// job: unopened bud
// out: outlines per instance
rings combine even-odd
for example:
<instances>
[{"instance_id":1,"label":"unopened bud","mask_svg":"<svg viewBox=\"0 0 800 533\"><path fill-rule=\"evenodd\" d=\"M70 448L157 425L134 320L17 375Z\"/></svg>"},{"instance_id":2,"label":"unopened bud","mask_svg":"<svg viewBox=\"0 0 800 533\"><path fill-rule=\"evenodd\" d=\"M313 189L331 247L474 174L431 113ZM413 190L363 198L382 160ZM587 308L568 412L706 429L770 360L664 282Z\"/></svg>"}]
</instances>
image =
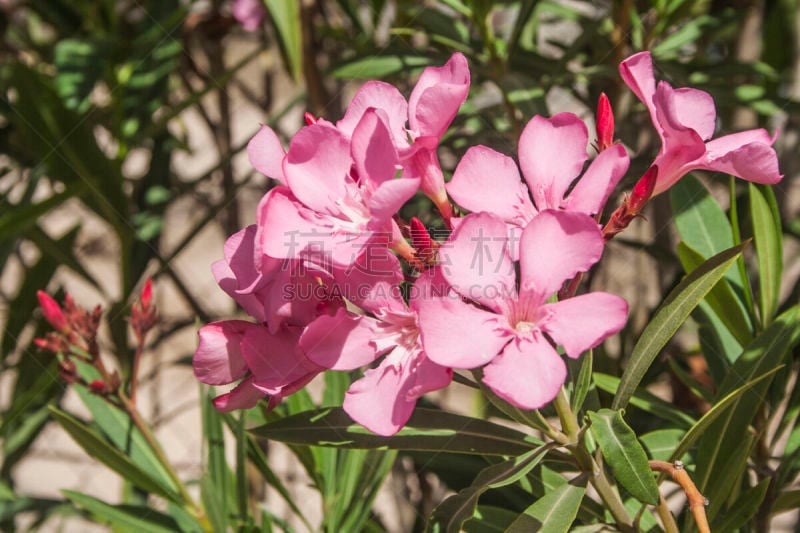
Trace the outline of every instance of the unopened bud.
<instances>
[{"instance_id":1,"label":"unopened bud","mask_svg":"<svg viewBox=\"0 0 800 533\"><path fill-rule=\"evenodd\" d=\"M596 121L597 147L599 153L613 145L614 141L614 130L615 126L614 121L613 111L609 100L605 93L601 93L598 102Z\"/></svg>"},{"instance_id":2,"label":"unopened bud","mask_svg":"<svg viewBox=\"0 0 800 533\"><path fill-rule=\"evenodd\" d=\"M304 112L304 119L307 125L313 125L317 123L317 118L312 114L308 112Z\"/></svg>"},{"instance_id":3,"label":"unopened bud","mask_svg":"<svg viewBox=\"0 0 800 533\"><path fill-rule=\"evenodd\" d=\"M628 201L628 209L630 214L637 215L649 200L655 187L658 176L658 167L653 164L640 179L633 188L631 195Z\"/></svg>"},{"instance_id":4,"label":"unopened bud","mask_svg":"<svg viewBox=\"0 0 800 533\"><path fill-rule=\"evenodd\" d=\"M418 218L414 217L410 221L410 235L413 247L415 248L417 257L427 265L433 261L437 244L430 236L428 231L422 222Z\"/></svg>"},{"instance_id":5,"label":"unopened bud","mask_svg":"<svg viewBox=\"0 0 800 533\"><path fill-rule=\"evenodd\" d=\"M148 277L145 281L144 285L142 289L140 298L141 304L143 310L147 310L150 306L152 299L152 279Z\"/></svg>"},{"instance_id":6,"label":"unopened bud","mask_svg":"<svg viewBox=\"0 0 800 533\"><path fill-rule=\"evenodd\" d=\"M45 319L49 322L52 327L58 331L63 332L68 329L66 320L60 306L53 298L43 291L37 291L37 296Z\"/></svg>"},{"instance_id":7,"label":"unopened bud","mask_svg":"<svg viewBox=\"0 0 800 533\"><path fill-rule=\"evenodd\" d=\"M103 395L106 391L106 385L104 381L100 380L92 380L88 386L90 391L94 394Z\"/></svg>"}]
</instances>

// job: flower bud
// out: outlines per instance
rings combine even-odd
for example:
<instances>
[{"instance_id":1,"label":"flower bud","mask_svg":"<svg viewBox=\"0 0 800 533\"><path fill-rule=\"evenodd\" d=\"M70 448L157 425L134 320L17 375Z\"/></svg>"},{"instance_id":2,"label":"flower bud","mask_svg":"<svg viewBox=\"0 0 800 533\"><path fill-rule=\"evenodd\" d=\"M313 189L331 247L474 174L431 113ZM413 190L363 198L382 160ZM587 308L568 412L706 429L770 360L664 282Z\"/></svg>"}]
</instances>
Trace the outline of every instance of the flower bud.
<instances>
[{"instance_id":1,"label":"flower bud","mask_svg":"<svg viewBox=\"0 0 800 533\"><path fill-rule=\"evenodd\" d=\"M313 125L317 123L317 118L312 114L308 112L304 112L304 119L307 125Z\"/></svg>"},{"instance_id":2,"label":"flower bud","mask_svg":"<svg viewBox=\"0 0 800 533\"><path fill-rule=\"evenodd\" d=\"M601 93L598 102L596 121L597 148L600 153L614 144L614 118L612 109L608 98L605 93Z\"/></svg>"},{"instance_id":3,"label":"flower bud","mask_svg":"<svg viewBox=\"0 0 800 533\"><path fill-rule=\"evenodd\" d=\"M58 331L63 332L68 329L67 322L60 306L53 298L43 291L37 291L37 296L45 319L49 322L52 327Z\"/></svg>"},{"instance_id":4,"label":"flower bud","mask_svg":"<svg viewBox=\"0 0 800 533\"><path fill-rule=\"evenodd\" d=\"M435 252L437 245L430 236L428 231L422 222L418 218L414 217L410 219L410 234L412 245L415 248L417 257L424 263L429 264L433 261Z\"/></svg>"},{"instance_id":5,"label":"flower bud","mask_svg":"<svg viewBox=\"0 0 800 533\"><path fill-rule=\"evenodd\" d=\"M639 213L649 200L652 194L656 184L658 176L658 167L653 164L636 184L633 189L630 197L628 201L628 210L630 214L635 215Z\"/></svg>"},{"instance_id":6,"label":"flower bud","mask_svg":"<svg viewBox=\"0 0 800 533\"><path fill-rule=\"evenodd\" d=\"M146 280L142 289L140 298L141 304L143 310L147 310L150 306L152 299L152 279L148 277Z\"/></svg>"}]
</instances>

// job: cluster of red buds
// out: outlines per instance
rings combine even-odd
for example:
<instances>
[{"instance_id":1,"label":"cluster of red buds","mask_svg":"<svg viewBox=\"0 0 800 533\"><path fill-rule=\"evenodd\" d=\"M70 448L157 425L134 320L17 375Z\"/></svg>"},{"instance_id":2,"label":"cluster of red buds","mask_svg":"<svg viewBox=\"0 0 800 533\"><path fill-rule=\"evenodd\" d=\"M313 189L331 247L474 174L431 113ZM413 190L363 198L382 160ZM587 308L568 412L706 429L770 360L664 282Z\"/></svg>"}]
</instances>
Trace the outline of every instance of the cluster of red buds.
<instances>
[{"instance_id":1,"label":"cluster of red buds","mask_svg":"<svg viewBox=\"0 0 800 533\"><path fill-rule=\"evenodd\" d=\"M117 371L109 372L101 359L97 336L103 310L99 304L90 312L76 304L69 292L64 295L63 307L44 291L38 291L37 295L44 318L54 329L42 338L34 338L34 343L41 349L55 354L59 359L59 372L63 380L70 384L81 384L93 393L107 398L117 393L121 385L121 380ZM139 301L134 303L131 310L131 324L137 339L137 360L147 332L155 325L157 317L156 310L152 303L152 281L148 278L144 285ZM95 367L101 378L88 381L80 374L76 360Z\"/></svg>"}]
</instances>

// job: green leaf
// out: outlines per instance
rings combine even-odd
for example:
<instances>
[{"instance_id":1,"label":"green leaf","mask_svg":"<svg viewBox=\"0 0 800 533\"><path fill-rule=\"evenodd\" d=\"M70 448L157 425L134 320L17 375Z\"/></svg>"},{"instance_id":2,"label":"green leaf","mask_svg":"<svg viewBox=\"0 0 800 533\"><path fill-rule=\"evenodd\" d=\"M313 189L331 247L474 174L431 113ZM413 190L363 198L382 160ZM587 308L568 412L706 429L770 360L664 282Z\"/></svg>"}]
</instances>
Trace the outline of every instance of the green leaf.
<instances>
[{"instance_id":1,"label":"green leaf","mask_svg":"<svg viewBox=\"0 0 800 533\"><path fill-rule=\"evenodd\" d=\"M728 279L722 278L710 291L705 300L720 320L741 345L745 345L752 340L752 325L739 300L728 283ZM706 260L704 256L684 242L679 242L677 249L678 255L685 272L690 273L698 267Z\"/></svg>"},{"instance_id":2,"label":"green leaf","mask_svg":"<svg viewBox=\"0 0 800 533\"><path fill-rule=\"evenodd\" d=\"M335 68L331 73L334 77L345 79L363 79L384 78L393 74L415 68L427 66L431 63L431 58L413 55L391 55L379 56L369 55L369 56L349 61Z\"/></svg>"},{"instance_id":3,"label":"green leaf","mask_svg":"<svg viewBox=\"0 0 800 533\"><path fill-rule=\"evenodd\" d=\"M517 517L518 513L504 508L488 505L478 505L472 518L463 524L462 529L465 533L504 533Z\"/></svg>"},{"instance_id":4,"label":"green leaf","mask_svg":"<svg viewBox=\"0 0 800 533\"><path fill-rule=\"evenodd\" d=\"M629 401L630 404L648 413L670 422L682 428L690 428L696 421L693 417L677 408L673 404L662 399L644 390L637 389L631 397ZM602 390L612 394L616 393L619 389L620 379L613 376L597 372L594 372L592 378L597 387Z\"/></svg>"},{"instance_id":5,"label":"green leaf","mask_svg":"<svg viewBox=\"0 0 800 533\"><path fill-rule=\"evenodd\" d=\"M593 350L589 350L582 358L580 369L577 377L575 380L574 390L571 399L571 407L574 413L579 413L582 407L592 383Z\"/></svg>"},{"instance_id":6,"label":"green leaf","mask_svg":"<svg viewBox=\"0 0 800 533\"><path fill-rule=\"evenodd\" d=\"M63 191L53 195L35 204L27 204L10 207L5 207L0 215L0 243L23 235L28 228L35 227L37 221L44 215L74 196L80 196L86 193L89 185L83 181L77 181L67 185Z\"/></svg>"},{"instance_id":7,"label":"green leaf","mask_svg":"<svg viewBox=\"0 0 800 533\"><path fill-rule=\"evenodd\" d=\"M417 408L405 427L393 437L383 437L373 434L361 426L353 422L342 408L320 408L287 417L250 430L254 435L288 443L343 448L421 450L486 455L520 455L536 447L541 443L523 433L486 421L448 413L433 409Z\"/></svg>"},{"instance_id":8,"label":"green leaf","mask_svg":"<svg viewBox=\"0 0 800 533\"><path fill-rule=\"evenodd\" d=\"M714 421L731 407L739 403L741 395L752 387L771 376L781 368L774 368L768 372L748 382L729 393L718 401L714 403L713 407L706 412L701 419L697 421L681 439L668 459L671 463L681 458L701 436L703 436Z\"/></svg>"},{"instance_id":9,"label":"green leaf","mask_svg":"<svg viewBox=\"0 0 800 533\"><path fill-rule=\"evenodd\" d=\"M491 488L498 488L515 482L528 473L532 468L538 464L547 452L556 445L547 444L521 455L490 466L481 471L470 486L463 489L456 494L446 499L436 507L428 522L427 531L435 533L458 533L461 529L463 523L472 517L481 494Z\"/></svg>"},{"instance_id":10,"label":"green leaf","mask_svg":"<svg viewBox=\"0 0 800 533\"><path fill-rule=\"evenodd\" d=\"M646 454L633 431L625 422L620 411L614 411L607 409L601 409L596 413L589 411L588 416L591 423L590 429L602 452L603 456L613 471L615 479L633 496L644 503L655 505L659 502L659 494L658 487L651 472Z\"/></svg>"},{"instance_id":11,"label":"green leaf","mask_svg":"<svg viewBox=\"0 0 800 533\"><path fill-rule=\"evenodd\" d=\"M139 467L128 457L112 446L99 435L74 417L52 405L50 410L53 417L86 453L95 458L133 484L141 489L164 497L176 503L183 503L180 497L173 491L167 489L150 475Z\"/></svg>"},{"instance_id":12,"label":"green leaf","mask_svg":"<svg viewBox=\"0 0 800 533\"><path fill-rule=\"evenodd\" d=\"M743 493L730 507L731 511L728 512L724 519L714 523L713 530L723 532L733 532L744 526L756 513L765 497L771 480L767 478L762 480L755 486Z\"/></svg>"},{"instance_id":13,"label":"green leaf","mask_svg":"<svg viewBox=\"0 0 800 533\"><path fill-rule=\"evenodd\" d=\"M62 490L63 494L77 506L89 512L95 520L111 527L115 532L128 533L174 533L181 530L173 518L146 506L122 505L112 505L91 496L73 490Z\"/></svg>"},{"instance_id":14,"label":"green leaf","mask_svg":"<svg viewBox=\"0 0 800 533\"><path fill-rule=\"evenodd\" d=\"M649 453L652 459L665 461L669 460L685 432L679 429L659 429L640 436L639 439L642 443Z\"/></svg>"},{"instance_id":15,"label":"green leaf","mask_svg":"<svg viewBox=\"0 0 800 533\"><path fill-rule=\"evenodd\" d=\"M724 501L728 496L714 480L715 474L722 470L731 470L731 458L735 451L735 444L741 441L749 432L748 428L754 419L766 395L771 379L764 379L755 384L733 401L731 407L705 430L699 444L697 456L697 467L694 480L700 491L714 503ZM720 384L718 395L725 396L760 376L774 371L780 366L790 349L800 341L800 325L798 321L798 307L796 306L781 314L775 321L750 343L731 368L724 381ZM713 516L710 508L708 516Z\"/></svg>"},{"instance_id":16,"label":"green leaf","mask_svg":"<svg viewBox=\"0 0 800 533\"><path fill-rule=\"evenodd\" d=\"M789 490L779 493L771 509L771 514L777 514L783 512L800 508L800 490Z\"/></svg>"},{"instance_id":17,"label":"green leaf","mask_svg":"<svg viewBox=\"0 0 800 533\"><path fill-rule=\"evenodd\" d=\"M568 533L576 516L585 492L585 479L581 485L576 479L548 493L526 509L522 515L506 530L511 533L520 533L534 531L542 533Z\"/></svg>"},{"instance_id":18,"label":"green leaf","mask_svg":"<svg viewBox=\"0 0 800 533\"><path fill-rule=\"evenodd\" d=\"M673 289L655 313L652 319L643 332L635 346L620 382L619 388L612 402L612 409L617 410L625 407L655 358L692 311L724 275L748 243L743 243L720 253L711 258L689 274Z\"/></svg>"},{"instance_id":19,"label":"green leaf","mask_svg":"<svg viewBox=\"0 0 800 533\"><path fill-rule=\"evenodd\" d=\"M767 186L761 186L750 183L748 186L753 229L754 234L753 238L757 252L759 275L759 307L761 314L762 327L766 327L771 321L778 309L782 271L782 234L780 217L772 189Z\"/></svg>"},{"instance_id":20,"label":"green leaf","mask_svg":"<svg viewBox=\"0 0 800 533\"><path fill-rule=\"evenodd\" d=\"M96 83L102 76L110 49L109 44L97 39L80 40L76 39L64 39L57 43L54 50L54 65L56 69L55 79L57 91L67 108L76 110L82 113L88 110L91 102L89 96Z\"/></svg>"},{"instance_id":21,"label":"green leaf","mask_svg":"<svg viewBox=\"0 0 800 533\"><path fill-rule=\"evenodd\" d=\"M302 46L302 28L300 20L300 4L296 2L287 2L283 0L263 0L270 14L270 20L278 36L278 43L288 70L295 81L300 81L302 74L303 51Z\"/></svg>"},{"instance_id":22,"label":"green leaf","mask_svg":"<svg viewBox=\"0 0 800 533\"><path fill-rule=\"evenodd\" d=\"M202 500L210 521L215 531L226 531L228 527L228 502L232 495L231 478L225 455L225 445L222 421L222 416L213 406L212 400L213 396L208 387L201 386L201 395L206 398L201 404L204 441L207 460L200 485Z\"/></svg>"}]
</instances>

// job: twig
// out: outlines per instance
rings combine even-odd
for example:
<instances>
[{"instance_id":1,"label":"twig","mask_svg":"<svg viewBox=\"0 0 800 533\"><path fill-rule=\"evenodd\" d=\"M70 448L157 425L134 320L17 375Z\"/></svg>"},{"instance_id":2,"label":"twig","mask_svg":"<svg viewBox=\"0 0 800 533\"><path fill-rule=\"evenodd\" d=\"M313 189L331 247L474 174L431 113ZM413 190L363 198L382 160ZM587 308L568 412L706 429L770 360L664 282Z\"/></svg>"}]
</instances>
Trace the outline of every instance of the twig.
<instances>
[{"instance_id":1,"label":"twig","mask_svg":"<svg viewBox=\"0 0 800 533\"><path fill-rule=\"evenodd\" d=\"M707 500L700 492L686 471L682 462L680 460L673 463L651 460L649 463L650 468L655 471L670 475L675 482L679 484L685 493L688 501L689 507L694 517L699 533L710 533L710 529L706 515L705 508L707 504Z\"/></svg>"}]
</instances>

